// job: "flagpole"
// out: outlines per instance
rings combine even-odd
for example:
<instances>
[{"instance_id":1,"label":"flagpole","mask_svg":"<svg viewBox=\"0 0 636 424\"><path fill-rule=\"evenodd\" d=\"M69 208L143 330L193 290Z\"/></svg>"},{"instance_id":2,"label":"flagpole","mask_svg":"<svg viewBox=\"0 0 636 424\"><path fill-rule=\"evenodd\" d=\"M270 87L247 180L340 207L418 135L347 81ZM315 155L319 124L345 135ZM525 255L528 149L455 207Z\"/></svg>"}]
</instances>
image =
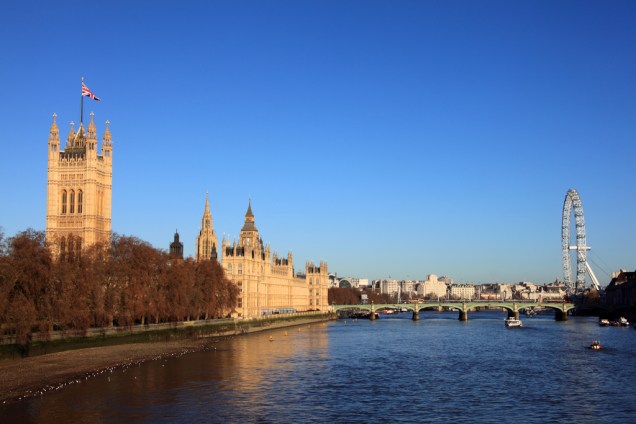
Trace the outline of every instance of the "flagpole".
<instances>
[{"instance_id":1,"label":"flagpole","mask_svg":"<svg viewBox=\"0 0 636 424\"><path fill-rule=\"evenodd\" d=\"M84 96L82 90L81 93L81 97L80 106L81 110L80 119L80 126L82 125L83 119L83 98ZM81 77L82 85L81 89L83 87L83 83L84 79L85 78Z\"/></svg>"}]
</instances>

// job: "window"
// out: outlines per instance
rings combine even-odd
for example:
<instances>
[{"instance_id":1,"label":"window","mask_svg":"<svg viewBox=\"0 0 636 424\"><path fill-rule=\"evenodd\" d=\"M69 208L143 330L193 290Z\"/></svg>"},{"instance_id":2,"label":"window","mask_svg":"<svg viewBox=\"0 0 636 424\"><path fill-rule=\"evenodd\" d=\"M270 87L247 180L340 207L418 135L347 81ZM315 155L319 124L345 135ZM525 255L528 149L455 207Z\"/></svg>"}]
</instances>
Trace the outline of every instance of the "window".
<instances>
[{"instance_id":1,"label":"window","mask_svg":"<svg viewBox=\"0 0 636 424\"><path fill-rule=\"evenodd\" d=\"M231 276L232 272L232 264L228 264L227 269L228 274L230 274Z\"/></svg>"},{"instance_id":2,"label":"window","mask_svg":"<svg viewBox=\"0 0 636 424\"><path fill-rule=\"evenodd\" d=\"M66 214L67 210L67 194L66 190L63 190L62 195L62 208L61 212L62 214Z\"/></svg>"},{"instance_id":3,"label":"window","mask_svg":"<svg viewBox=\"0 0 636 424\"><path fill-rule=\"evenodd\" d=\"M69 213L72 214L74 213L75 199L75 192L72 190L71 189L70 196L69 209Z\"/></svg>"},{"instance_id":4,"label":"window","mask_svg":"<svg viewBox=\"0 0 636 424\"><path fill-rule=\"evenodd\" d=\"M242 275L242 264L238 264L238 272L237 270L238 275Z\"/></svg>"},{"instance_id":5,"label":"window","mask_svg":"<svg viewBox=\"0 0 636 424\"><path fill-rule=\"evenodd\" d=\"M83 191L81 190L78 191L77 202L77 210L78 214L80 214L82 213L83 205Z\"/></svg>"}]
</instances>

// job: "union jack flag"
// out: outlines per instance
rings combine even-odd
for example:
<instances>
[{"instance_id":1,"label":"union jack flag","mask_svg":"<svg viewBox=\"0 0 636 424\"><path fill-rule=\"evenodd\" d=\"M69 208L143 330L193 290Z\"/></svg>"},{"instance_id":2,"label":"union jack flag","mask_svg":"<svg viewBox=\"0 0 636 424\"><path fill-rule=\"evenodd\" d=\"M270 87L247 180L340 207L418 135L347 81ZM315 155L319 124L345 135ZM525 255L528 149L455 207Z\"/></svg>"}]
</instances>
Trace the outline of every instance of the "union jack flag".
<instances>
[{"instance_id":1,"label":"union jack flag","mask_svg":"<svg viewBox=\"0 0 636 424\"><path fill-rule=\"evenodd\" d=\"M88 88L82 81L82 96L87 96L92 99L96 101L100 101L100 98L96 97Z\"/></svg>"}]
</instances>

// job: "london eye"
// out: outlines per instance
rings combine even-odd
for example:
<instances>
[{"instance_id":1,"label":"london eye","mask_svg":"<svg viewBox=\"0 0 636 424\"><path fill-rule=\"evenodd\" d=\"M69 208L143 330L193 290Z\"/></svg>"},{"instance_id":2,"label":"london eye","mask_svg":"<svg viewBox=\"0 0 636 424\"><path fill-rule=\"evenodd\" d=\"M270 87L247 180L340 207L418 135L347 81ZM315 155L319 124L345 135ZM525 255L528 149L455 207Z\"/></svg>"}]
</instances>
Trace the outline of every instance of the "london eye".
<instances>
[{"instance_id":1,"label":"london eye","mask_svg":"<svg viewBox=\"0 0 636 424\"><path fill-rule=\"evenodd\" d=\"M583 289L585 283L586 271L589 272L594 288L599 289L598 282L586 259L586 253L589 248L586 243L586 234L584 214L582 204L578 192L574 189L569 189L566 195L563 208L562 223L562 254L563 270L567 293L577 292ZM570 219L573 207L574 211L576 237L576 245L570 245ZM572 262L570 254L572 250L576 250L576 279L574 283L572 281L571 262Z\"/></svg>"}]
</instances>

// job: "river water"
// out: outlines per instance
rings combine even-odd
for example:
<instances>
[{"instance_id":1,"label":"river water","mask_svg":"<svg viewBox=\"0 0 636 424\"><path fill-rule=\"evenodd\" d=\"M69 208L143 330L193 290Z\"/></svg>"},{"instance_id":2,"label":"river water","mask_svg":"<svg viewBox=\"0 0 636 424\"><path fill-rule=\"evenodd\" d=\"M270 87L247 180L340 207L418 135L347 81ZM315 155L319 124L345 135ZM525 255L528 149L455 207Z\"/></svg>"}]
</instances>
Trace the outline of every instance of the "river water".
<instances>
[{"instance_id":1,"label":"river water","mask_svg":"<svg viewBox=\"0 0 636 424\"><path fill-rule=\"evenodd\" d=\"M421 312L419 321L413 323L410 312L384 317L374 322L366 320L341 320L242 336L218 341L213 350L187 354L178 358L162 359L103 374L40 397L0 407L0 422L68 422L113 423L126 422L299 423L363 423L382 420L394 422L513 423L603 423L636 422L636 331L632 328L599 327L596 318L572 317L566 322L555 322L553 316L523 317L523 328L506 329L503 322L507 314L493 311L470 313L468 322L457 321L457 312L428 312ZM587 347L594 340L600 340L606 349L596 352Z\"/></svg>"}]
</instances>

